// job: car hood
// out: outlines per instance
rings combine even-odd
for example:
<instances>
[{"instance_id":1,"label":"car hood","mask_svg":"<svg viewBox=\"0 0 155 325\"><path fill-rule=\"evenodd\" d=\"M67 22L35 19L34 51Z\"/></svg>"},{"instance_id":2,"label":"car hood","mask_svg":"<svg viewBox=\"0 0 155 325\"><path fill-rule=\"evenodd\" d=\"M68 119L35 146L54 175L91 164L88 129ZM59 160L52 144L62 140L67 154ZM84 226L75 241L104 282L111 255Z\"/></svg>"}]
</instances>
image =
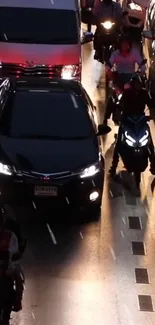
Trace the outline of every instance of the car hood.
<instances>
[{"instance_id":1,"label":"car hood","mask_svg":"<svg viewBox=\"0 0 155 325\"><path fill-rule=\"evenodd\" d=\"M49 65L63 65L78 64L80 59L81 49L80 44L70 45L51 45L29 44L24 44L10 43L0 42L0 61L6 63L25 64L26 61L32 61L34 65L38 65L42 64Z\"/></svg>"},{"instance_id":2,"label":"car hood","mask_svg":"<svg viewBox=\"0 0 155 325\"><path fill-rule=\"evenodd\" d=\"M68 171L74 171L78 169L94 163L98 158L98 149L95 145L93 137L88 139L77 141L69 140L65 141L59 140L55 141L51 140L17 139L2 136L0 139L1 146L0 149L0 154L3 163L13 165L21 170L30 170L42 173L54 173Z\"/></svg>"}]
</instances>

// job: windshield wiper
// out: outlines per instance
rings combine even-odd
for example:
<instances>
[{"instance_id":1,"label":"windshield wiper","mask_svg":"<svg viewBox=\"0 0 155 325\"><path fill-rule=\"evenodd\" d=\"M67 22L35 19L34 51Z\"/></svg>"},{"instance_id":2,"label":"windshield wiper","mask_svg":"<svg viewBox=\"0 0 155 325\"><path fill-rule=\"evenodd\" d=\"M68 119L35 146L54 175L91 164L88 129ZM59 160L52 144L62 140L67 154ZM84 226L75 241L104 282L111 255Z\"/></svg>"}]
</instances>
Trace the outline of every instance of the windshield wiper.
<instances>
[{"instance_id":1,"label":"windshield wiper","mask_svg":"<svg viewBox=\"0 0 155 325\"><path fill-rule=\"evenodd\" d=\"M86 136L80 136L66 137L53 135L49 136L48 135L32 134L22 134L18 136L14 136L18 138L31 139L39 139L60 140L82 140L87 139L91 136L90 135Z\"/></svg>"}]
</instances>

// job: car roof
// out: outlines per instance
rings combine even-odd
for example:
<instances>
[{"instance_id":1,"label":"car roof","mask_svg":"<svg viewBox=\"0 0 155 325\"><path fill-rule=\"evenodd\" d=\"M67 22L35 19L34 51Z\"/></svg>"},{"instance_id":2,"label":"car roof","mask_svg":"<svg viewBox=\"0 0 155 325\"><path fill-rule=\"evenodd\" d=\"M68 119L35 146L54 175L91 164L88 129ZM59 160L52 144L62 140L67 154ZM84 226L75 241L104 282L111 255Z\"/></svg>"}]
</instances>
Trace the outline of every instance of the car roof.
<instances>
[{"instance_id":1,"label":"car roof","mask_svg":"<svg viewBox=\"0 0 155 325\"><path fill-rule=\"evenodd\" d=\"M33 88L40 90L46 89L51 90L58 89L61 91L65 90L77 92L75 93L81 93L83 92L83 88L80 83L80 82L72 80L55 79L43 78L39 77L41 78L34 77L36 78L30 77L27 78L25 77L16 79L10 79L10 82L13 88L13 90L19 90L21 89L27 91L25 90L35 89Z\"/></svg>"}]
</instances>

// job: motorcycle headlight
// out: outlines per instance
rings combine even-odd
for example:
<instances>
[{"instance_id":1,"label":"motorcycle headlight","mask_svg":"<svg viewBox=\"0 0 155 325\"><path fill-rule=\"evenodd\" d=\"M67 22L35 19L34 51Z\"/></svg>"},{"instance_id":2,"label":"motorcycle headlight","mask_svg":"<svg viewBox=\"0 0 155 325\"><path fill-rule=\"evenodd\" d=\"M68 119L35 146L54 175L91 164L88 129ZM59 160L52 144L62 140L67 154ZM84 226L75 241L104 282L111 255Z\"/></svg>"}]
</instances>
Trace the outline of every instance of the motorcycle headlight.
<instances>
[{"instance_id":1,"label":"motorcycle headlight","mask_svg":"<svg viewBox=\"0 0 155 325\"><path fill-rule=\"evenodd\" d=\"M86 168L82 171L81 170L80 178L85 178L93 176L97 174L97 172L98 174L100 170L99 165L99 163L97 163L95 164L90 166Z\"/></svg>"},{"instance_id":2,"label":"motorcycle headlight","mask_svg":"<svg viewBox=\"0 0 155 325\"><path fill-rule=\"evenodd\" d=\"M126 140L125 138L125 140L128 145L133 147L136 142L136 140L128 134L127 130L125 133Z\"/></svg>"},{"instance_id":3,"label":"motorcycle headlight","mask_svg":"<svg viewBox=\"0 0 155 325\"><path fill-rule=\"evenodd\" d=\"M139 140L139 142L141 146L144 146L148 143L149 133L146 129L146 132L144 136Z\"/></svg>"},{"instance_id":4,"label":"motorcycle headlight","mask_svg":"<svg viewBox=\"0 0 155 325\"><path fill-rule=\"evenodd\" d=\"M63 67L61 73L61 78L64 79L70 80L71 79L79 75L79 65L67 65Z\"/></svg>"},{"instance_id":5,"label":"motorcycle headlight","mask_svg":"<svg viewBox=\"0 0 155 325\"><path fill-rule=\"evenodd\" d=\"M106 22L100 24L105 28L105 29L110 30L114 24L115 23L113 23L110 21L104 21Z\"/></svg>"},{"instance_id":6,"label":"motorcycle headlight","mask_svg":"<svg viewBox=\"0 0 155 325\"><path fill-rule=\"evenodd\" d=\"M0 174L2 174L10 176L12 175L12 171L11 167L2 163L0 163Z\"/></svg>"}]
</instances>

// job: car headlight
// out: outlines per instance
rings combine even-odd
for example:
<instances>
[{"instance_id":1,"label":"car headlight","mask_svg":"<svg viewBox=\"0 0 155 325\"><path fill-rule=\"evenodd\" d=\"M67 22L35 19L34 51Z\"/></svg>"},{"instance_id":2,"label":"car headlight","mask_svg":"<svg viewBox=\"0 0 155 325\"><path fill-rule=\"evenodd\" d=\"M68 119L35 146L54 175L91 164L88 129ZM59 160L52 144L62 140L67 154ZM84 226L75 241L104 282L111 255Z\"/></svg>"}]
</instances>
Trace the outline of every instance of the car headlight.
<instances>
[{"instance_id":1,"label":"car headlight","mask_svg":"<svg viewBox=\"0 0 155 325\"><path fill-rule=\"evenodd\" d=\"M81 170L80 178L85 178L93 176L97 174L97 172L98 174L100 170L99 165L99 163L92 165L86 168L82 171Z\"/></svg>"},{"instance_id":2,"label":"car headlight","mask_svg":"<svg viewBox=\"0 0 155 325\"><path fill-rule=\"evenodd\" d=\"M126 140L125 138L126 143L130 146L134 146L134 145L136 142L136 140L129 135L127 131L125 133Z\"/></svg>"},{"instance_id":3,"label":"car headlight","mask_svg":"<svg viewBox=\"0 0 155 325\"><path fill-rule=\"evenodd\" d=\"M8 176L12 175L12 171L11 167L2 163L0 163L0 174L8 175Z\"/></svg>"},{"instance_id":4,"label":"car headlight","mask_svg":"<svg viewBox=\"0 0 155 325\"><path fill-rule=\"evenodd\" d=\"M139 140L139 142L141 146L144 146L148 143L149 133L146 129L146 132L144 136Z\"/></svg>"},{"instance_id":5,"label":"car headlight","mask_svg":"<svg viewBox=\"0 0 155 325\"><path fill-rule=\"evenodd\" d=\"M110 30L114 24L115 23L113 23L110 21L104 21L106 22L100 24L105 28L105 29Z\"/></svg>"},{"instance_id":6,"label":"car headlight","mask_svg":"<svg viewBox=\"0 0 155 325\"><path fill-rule=\"evenodd\" d=\"M64 79L70 80L71 79L79 75L79 65L67 65L63 67L61 73L61 78Z\"/></svg>"}]
</instances>

